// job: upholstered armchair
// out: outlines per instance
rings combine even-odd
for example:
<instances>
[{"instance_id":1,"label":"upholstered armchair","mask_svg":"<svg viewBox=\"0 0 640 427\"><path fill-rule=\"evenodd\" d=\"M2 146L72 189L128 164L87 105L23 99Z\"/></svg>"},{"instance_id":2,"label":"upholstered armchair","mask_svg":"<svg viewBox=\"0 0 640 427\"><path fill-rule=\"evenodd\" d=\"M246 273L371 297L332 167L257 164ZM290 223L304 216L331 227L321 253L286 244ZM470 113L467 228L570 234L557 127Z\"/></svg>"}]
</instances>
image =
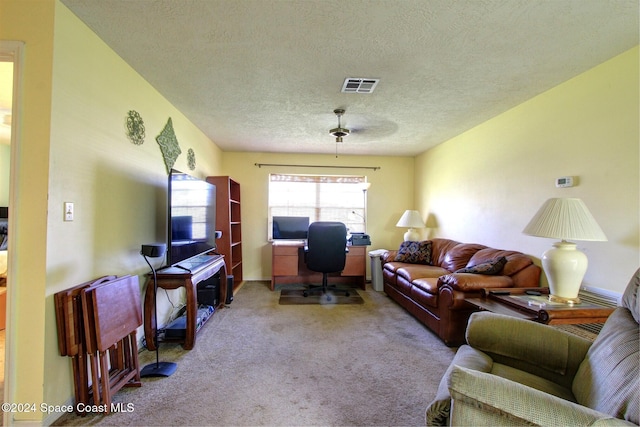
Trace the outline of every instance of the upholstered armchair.
<instances>
[{"instance_id":1,"label":"upholstered armchair","mask_svg":"<svg viewBox=\"0 0 640 427\"><path fill-rule=\"evenodd\" d=\"M618 308L610 316L594 342L546 325L486 312L474 313L470 318L466 334L468 344L461 346L441 381L435 400L428 406L426 414L427 425L496 426L503 425L580 426L593 425L638 425L640 406L639 340L640 302L638 296L640 274L639 269L631 279Z\"/></svg>"}]
</instances>

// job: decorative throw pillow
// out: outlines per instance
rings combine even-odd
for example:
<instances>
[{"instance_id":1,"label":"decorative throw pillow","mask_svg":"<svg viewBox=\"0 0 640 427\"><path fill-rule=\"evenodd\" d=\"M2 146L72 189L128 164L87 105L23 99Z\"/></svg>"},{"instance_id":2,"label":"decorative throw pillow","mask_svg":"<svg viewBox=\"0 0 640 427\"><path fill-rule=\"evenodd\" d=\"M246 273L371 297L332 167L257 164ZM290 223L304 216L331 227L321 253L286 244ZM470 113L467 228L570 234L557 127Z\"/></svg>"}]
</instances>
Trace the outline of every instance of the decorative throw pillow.
<instances>
[{"instance_id":1,"label":"decorative throw pillow","mask_svg":"<svg viewBox=\"0 0 640 427\"><path fill-rule=\"evenodd\" d=\"M497 275L503 270L504 266L507 262L507 258L503 256L492 260L469 267L465 267L454 272L457 273L472 273L488 275Z\"/></svg>"},{"instance_id":2,"label":"decorative throw pillow","mask_svg":"<svg viewBox=\"0 0 640 427\"><path fill-rule=\"evenodd\" d=\"M431 262L432 241L405 241L400 246L394 261L417 264L425 264L429 265Z\"/></svg>"}]
</instances>

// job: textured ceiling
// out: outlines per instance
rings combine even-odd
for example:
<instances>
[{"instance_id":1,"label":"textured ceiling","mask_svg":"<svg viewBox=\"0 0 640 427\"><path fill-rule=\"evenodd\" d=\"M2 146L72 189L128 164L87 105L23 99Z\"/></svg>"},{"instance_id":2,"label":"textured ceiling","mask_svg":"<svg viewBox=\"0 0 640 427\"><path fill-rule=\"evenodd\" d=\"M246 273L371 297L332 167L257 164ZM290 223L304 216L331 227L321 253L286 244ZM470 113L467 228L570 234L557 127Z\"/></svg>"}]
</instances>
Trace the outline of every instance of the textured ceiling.
<instances>
[{"instance_id":1,"label":"textured ceiling","mask_svg":"<svg viewBox=\"0 0 640 427\"><path fill-rule=\"evenodd\" d=\"M307 153L335 153L337 144L328 131L338 125L333 109L346 108L341 124L352 131L338 148L339 154L414 155L459 134L639 44L638 0L458 0L62 0L78 17L218 145L222 150ZM346 77L377 78L381 80L373 94L349 94L339 93Z\"/></svg>"}]
</instances>

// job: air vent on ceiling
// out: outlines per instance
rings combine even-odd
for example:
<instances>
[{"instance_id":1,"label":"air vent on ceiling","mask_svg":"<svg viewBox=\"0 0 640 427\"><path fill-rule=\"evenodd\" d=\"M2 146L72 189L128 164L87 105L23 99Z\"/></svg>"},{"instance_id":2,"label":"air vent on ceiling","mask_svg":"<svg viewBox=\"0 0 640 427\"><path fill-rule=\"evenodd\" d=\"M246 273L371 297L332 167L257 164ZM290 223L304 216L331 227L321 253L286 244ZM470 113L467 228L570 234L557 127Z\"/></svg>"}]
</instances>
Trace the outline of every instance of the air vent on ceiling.
<instances>
[{"instance_id":1,"label":"air vent on ceiling","mask_svg":"<svg viewBox=\"0 0 640 427\"><path fill-rule=\"evenodd\" d=\"M380 79L356 78L346 78L343 84L342 91L340 92L347 93L372 93L376 87Z\"/></svg>"}]
</instances>

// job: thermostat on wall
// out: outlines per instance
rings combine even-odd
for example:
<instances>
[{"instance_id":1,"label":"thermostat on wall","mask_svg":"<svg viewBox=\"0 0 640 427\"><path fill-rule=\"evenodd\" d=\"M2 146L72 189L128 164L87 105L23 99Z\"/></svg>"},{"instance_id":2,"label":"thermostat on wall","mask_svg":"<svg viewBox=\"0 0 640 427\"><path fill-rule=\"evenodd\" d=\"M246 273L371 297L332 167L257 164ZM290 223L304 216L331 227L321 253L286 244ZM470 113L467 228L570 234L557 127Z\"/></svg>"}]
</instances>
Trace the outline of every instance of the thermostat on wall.
<instances>
[{"instance_id":1,"label":"thermostat on wall","mask_svg":"<svg viewBox=\"0 0 640 427\"><path fill-rule=\"evenodd\" d=\"M574 186L574 177L572 176L563 176L565 177L560 177L556 179L556 187L561 188L566 187L570 187Z\"/></svg>"}]
</instances>

